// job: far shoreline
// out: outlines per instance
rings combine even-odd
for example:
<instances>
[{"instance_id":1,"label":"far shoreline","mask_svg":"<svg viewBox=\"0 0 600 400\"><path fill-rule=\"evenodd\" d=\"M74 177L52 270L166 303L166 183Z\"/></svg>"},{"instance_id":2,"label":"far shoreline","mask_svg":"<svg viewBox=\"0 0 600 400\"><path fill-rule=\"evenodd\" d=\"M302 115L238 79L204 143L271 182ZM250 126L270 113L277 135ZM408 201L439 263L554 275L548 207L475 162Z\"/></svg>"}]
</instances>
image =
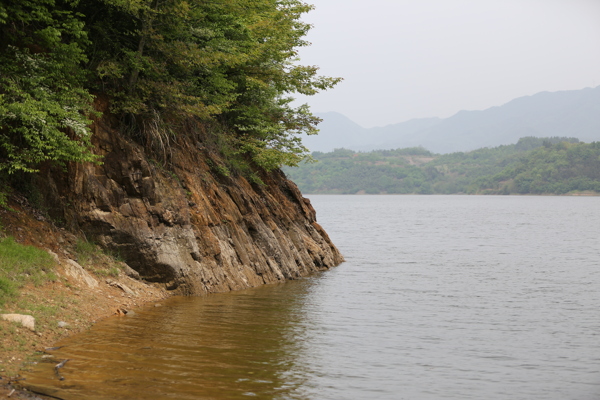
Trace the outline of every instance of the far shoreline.
<instances>
[{"instance_id":1,"label":"far shoreline","mask_svg":"<svg viewBox=\"0 0 600 400\"><path fill-rule=\"evenodd\" d=\"M526 194L512 193L508 194L488 193L490 194L482 193L476 193L472 194L464 193L455 193L449 194L435 193L431 194L415 193L367 193L363 191L355 193L301 193L305 196L325 195L338 196L480 196L489 197L493 196L502 197L508 197L512 196L525 197L529 196L534 197L595 197L600 196L600 193L596 192L582 192L576 193L554 194L550 193L538 194Z\"/></svg>"}]
</instances>

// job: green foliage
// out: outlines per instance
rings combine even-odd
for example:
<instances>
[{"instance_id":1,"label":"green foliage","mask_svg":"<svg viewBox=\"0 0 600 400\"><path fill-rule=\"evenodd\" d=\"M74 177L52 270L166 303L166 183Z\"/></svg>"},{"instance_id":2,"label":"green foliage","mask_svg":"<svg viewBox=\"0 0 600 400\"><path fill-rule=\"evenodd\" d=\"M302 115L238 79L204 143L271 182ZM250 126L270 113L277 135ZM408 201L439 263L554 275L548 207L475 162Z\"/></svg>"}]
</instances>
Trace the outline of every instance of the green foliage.
<instances>
[{"instance_id":1,"label":"green foliage","mask_svg":"<svg viewBox=\"0 0 600 400\"><path fill-rule=\"evenodd\" d=\"M421 169L410 163L430 161L432 154L421 148L412 149L387 150L359 153L346 149L337 149L329 153L314 152L312 155L319 163L302 163L299 169L285 168L286 173L307 193L321 192L330 193L356 193L362 191L369 193L431 193L430 185L423 183L427 175L435 172Z\"/></svg>"},{"instance_id":2,"label":"green foliage","mask_svg":"<svg viewBox=\"0 0 600 400\"><path fill-rule=\"evenodd\" d=\"M94 243L82 239L78 239L76 243L75 250L77 254L77 260L79 264L83 266L87 266L91 264L93 260L102 254L102 250Z\"/></svg>"},{"instance_id":3,"label":"green foliage","mask_svg":"<svg viewBox=\"0 0 600 400\"><path fill-rule=\"evenodd\" d=\"M284 165L295 165L308 156L308 150L301 144L298 133L315 133L319 119L313 116L307 106L291 107L291 95L298 93L311 95L334 86L340 79L317 76L317 67L297 65L297 48L308 45L303 39L310 27L300 17L313 7L299 0L226 0L209 2L198 0L7 0L0 5L0 172L35 171L42 162L96 161L90 149L90 116L93 97L91 93L108 95L113 113L122 120L130 135L165 159L177 136L187 132L185 126L192 120L225 126L228 144L236 149L232 154L256 167L268 170Z\"/></svg>"},{"instance_id":4,"label":"green foliage","mask_svg":"<svg viewBox=\"0 0 600 400\"><path fill-rule=\"evenodd\" d=\"M600 192L600 143L585 144L571 138L522 138L516 145L501 146L491 149L486 148L466 153L461 152L444 155L434 155L423 149L406 149L373 151L368 153L357 153L351 150L339 149L329 153L313 152L313 157L318 160L318 164L302 164L297 169L285 168L287 175L297 183L304 193L413 193L428 194L432 193L449 194L455 193L510 194L562 194L574 191L591 191Z\"/></svg>"},{"instance_id":5,"label":"green foliage","mask_svg":"<svg viewBox=\"0 0 600 400\"><path fill-rule=\"evenodd\" d=\"M8 193L5 188L4 186L1 190L0 188L0 208L7 208L8 206Z\"/></svg>"},{"instance_id":6,"label":"green foliage","mask_svg":"<svg viewBox=\"0 0 600 400\"><path fill-rule=\"evenodd\" d=\"M107 91L112 97L113 111L134 121L142 142L153 144L160 130L148 128L156 125L155 121L163 121L172 126L193 117L204 121L217 120L224 124L230 132L228 140L239 154L250 156L256 165L267 170L284 165L295 165L309 154L297 135L302 132L315 133L319 119L313 116L306 106L291 108L289 94L298 93L311 95L335 85L340 79L317 76L317 67L295 65L297 48L309 44L301 39L310 27L299 18L313 7L297 0L239 0L212 2L193 0L179 0L126 2L121 0L81 0L79 9L84 15L91 39L90 67L97 77L97 90Z\"/></svg>"},{"instance_id":7,"label":"green foliage","mask_svg":"<svg viewBox=\"0 0 600 400\"><path fill-rule=\"evenodd\" d=\"M18 293L17 288L15 283L5 277L0 277L0 305L3 305L6 301L15 297Z\"/></svg>"},{"instance_id":8,"label":"green foliage","mask_svg":"<svg viewBox=\"0 0 600 400\"><path fill-rule=\"evenodd\" d=\"M19 171L33 172L42 161L66 162L71 161L92 161L96 158L90 153L90 122L86 116L90 112L91 96L82 86L87 74L82 67L86 60L84 49L88 41L81 21L73 10L68 10L70 3L50 0L40 1L6 1L0 10L0 30L1 34L0 49L0 172L5 171L10 174Z\"/></svg>"},{"instance_id":9,"label":"green foliage","mask_svg":"<svg viewBox=\"0 0 600 400\"><path fill-rule=\"evenodd\" d=\"M540 194L548 193L561 194L576 191L591 191L600 192L600 143L594 142L589 144L561 142L554 144L546 142L543 146L532 151L513 164L508 166L485 182L476 182L481 188L499 192L508 192Z\"/></svg>"},{"instance_id":10,"label":"green foliage","mask_svg":"<svg viewBox=\"0 0 600 400\"><path fill-rule=\"evenodd\" d=\"M554 144L557 144L562 142L571 143L577 143L580 141L577 138L559 137L539 138L535 137L525 137L520 139L515 146L515 150L524 151L533 150L540 147L544 146L548 147Z\"/></svg>"},{"instance_id":11,"label":"green foliage","mask_svg":"<svg viewBox=\"0 0 600 400\"><path fill-rule=\"evenodd\" d=\"M35 247L22 245L14 241L13 237L8 237L0 240L0 304L4 304L8 300L13 299L18 293L18 289L28 282L38 285L48 280L55 280L56 276L51 272L55 263L52 257L46 252Z\"/></svg>"},{"instance_id":12,"label":"green foliage","mask_svg":"<svg viewBox=\"0 0 600 400\"><path fill-rule=\"evenodd\" d=\"M120 273L119 262L123 261L119 255L104 250L94 243L83 239L77 239L75 250L77 255L77 260L79 264L88 269L95 274L102 277L109 276L117 277Z\"/></svg>"}]
</instances>

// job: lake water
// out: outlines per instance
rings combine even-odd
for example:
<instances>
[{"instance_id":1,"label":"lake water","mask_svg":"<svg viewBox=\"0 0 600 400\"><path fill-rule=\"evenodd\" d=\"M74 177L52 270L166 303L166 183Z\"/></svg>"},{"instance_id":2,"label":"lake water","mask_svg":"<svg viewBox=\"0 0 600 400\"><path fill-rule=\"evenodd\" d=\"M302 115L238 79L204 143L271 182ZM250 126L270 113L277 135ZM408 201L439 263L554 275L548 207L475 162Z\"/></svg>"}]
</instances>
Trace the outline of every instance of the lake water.
<instances>
[{"instance_id":1,"label":"lake water","mask_svg":"<svg viewBox=\"0 0 600 400\"><path fill-rule=\"evenodd\" d=\"M71 359L60 371L65 380L59 380L53 369L54 363L40 363L35 373L27 375L28 385L64 399L375 399L485 399L596 400L600 398L600 197L432 196L310 196L319 220L348 261L325 273L297 281L233 293L196 298L175 298L163 303L163 307L147 307L132 317L107 319L84 334L65 340L55 359Z\"/></svg>"}]
</instances>

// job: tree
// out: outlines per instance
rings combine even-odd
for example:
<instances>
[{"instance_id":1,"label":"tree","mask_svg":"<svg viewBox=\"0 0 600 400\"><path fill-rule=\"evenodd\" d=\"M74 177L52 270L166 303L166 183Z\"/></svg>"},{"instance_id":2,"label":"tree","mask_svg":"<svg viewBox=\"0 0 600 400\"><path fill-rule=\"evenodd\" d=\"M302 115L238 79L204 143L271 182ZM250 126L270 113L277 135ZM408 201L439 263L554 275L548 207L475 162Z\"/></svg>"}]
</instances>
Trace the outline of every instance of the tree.
<instances>
[{"instance_id":1,"label":"tree","mask_svg":"<svg viewBox=\"0 0 600 400\"><path fill-rule=\"evenodd\" d=\"M81 65L86 62L85 49L88 39L82 23L74 11L68 9L71 3L51 0L14 0L3 2L0 6L0 171L11 174L20 171L30 172L35 171L40 162L50 160L63 163L69 161L91 161L95 160L90 148L89 114L92 97L82 86L87 75Z\"/></svg>"},{"instance_id":2,"label":"tree","mask_svg":"<svg viewBox=\"0 0 600 400\"><path fill-rule=\"evenodd\" d=\"M317 67L296 65L297 49L308 44L303 38L310 27L299 18L313 7L298 0L7 0L0 3L0 171L34 171L41 161L92 161L89 122L93 95L106 94L111 101L113 114L119 116L133 137L152 149L168 146L173 136L185 133L180 127L190 120L220 126L219 131L232 156L250 157L256 165L268 170L285 164L293 166L308 155L297 134L301 132L314 133L319 119L313 116L306 106L291 108L291 97L294 93L311 94L333 87L340 79L317 76Z\"/></svg>"},{"instance_id":3,"label":"tree","mask_svg":"<svg viewBox=\"0 0 600 400\"><path fill-rule=\"evenodd\" d=\"M236 0L207 2L198 0L82 0L81 6L94 41L90 55L91 67L98 76L98 88L105 90L115 99L113 110L137 121L153 121L152 124L138 124L147 141L152 141L157 131L143 129L148 126L173 125L191 117L203 120L218 120L228 128L230 143L238 154L250 155L257 164L266 169L296 164L308 155L297 133L316 133L316 125L320 120L312 115L306 106L292 108L290 95L296 93L311 95L334 86L340 79L317 76L317 67L296 65L297 48L309 44L302 39L310 27L299 18L313 7L298 0ZM93 13L99 2L103 11Z\"/></svg>"}]
</instances>

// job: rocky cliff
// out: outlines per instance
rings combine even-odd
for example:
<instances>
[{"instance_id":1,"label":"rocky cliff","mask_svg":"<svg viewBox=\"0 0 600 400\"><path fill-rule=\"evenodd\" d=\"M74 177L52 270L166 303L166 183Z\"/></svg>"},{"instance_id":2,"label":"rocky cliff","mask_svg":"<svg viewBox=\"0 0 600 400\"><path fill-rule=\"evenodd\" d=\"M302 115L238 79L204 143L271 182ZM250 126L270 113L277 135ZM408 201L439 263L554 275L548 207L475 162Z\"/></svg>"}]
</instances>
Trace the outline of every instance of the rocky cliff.
<instances>
[{"instance_id":1,"label":"rocky cliff","mask_svg":"<svg viewBox=\"0 0 600 400\"><path fill-rule=\"evenodd\" d=\"M73 164L64 169L49 167L41 171L41 185L49 214L72 230L82 232L89 238L118 255L147 281L160 283L182 294L199 294L234 290L301 277L340 264L344 259L316 220L315 212L308 199L303 198L297 187L279 171L261 175L264 184L252 184L242 177L218 172L223 161L199 140L184 139L171 146L168 169L148 157L142 146L125 138L108 118L95 122L93 140L97 153L103 156L102 164Z\"/></svg>"}]
</instances>

